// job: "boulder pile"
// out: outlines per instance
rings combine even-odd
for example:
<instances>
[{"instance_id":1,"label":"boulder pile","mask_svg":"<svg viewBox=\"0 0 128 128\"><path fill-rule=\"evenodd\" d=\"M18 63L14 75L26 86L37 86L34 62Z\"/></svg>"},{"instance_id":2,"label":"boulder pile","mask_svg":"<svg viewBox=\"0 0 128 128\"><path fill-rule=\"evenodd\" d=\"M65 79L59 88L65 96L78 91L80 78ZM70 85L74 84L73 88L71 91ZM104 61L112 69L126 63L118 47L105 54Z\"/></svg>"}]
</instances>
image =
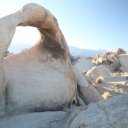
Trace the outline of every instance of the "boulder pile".
<instances>
[{"instance_id":1,"label":"boulder pile","mask_svg":"<svg viewBox=\"0 0 128 128\"><path fill-rule=\"evenodd\" d=\"M125 64L125 63L127 60L127 52L122 49L123 48L119 48L115 51L117 52L108 52L102 55L97 55L92 61L95 65L99 65L101 64L106 66L113 72L118 72L116 71L121 72L123 72L121 71L126 72L128 71L128 68Z\"/></svg>"}]
</instances>

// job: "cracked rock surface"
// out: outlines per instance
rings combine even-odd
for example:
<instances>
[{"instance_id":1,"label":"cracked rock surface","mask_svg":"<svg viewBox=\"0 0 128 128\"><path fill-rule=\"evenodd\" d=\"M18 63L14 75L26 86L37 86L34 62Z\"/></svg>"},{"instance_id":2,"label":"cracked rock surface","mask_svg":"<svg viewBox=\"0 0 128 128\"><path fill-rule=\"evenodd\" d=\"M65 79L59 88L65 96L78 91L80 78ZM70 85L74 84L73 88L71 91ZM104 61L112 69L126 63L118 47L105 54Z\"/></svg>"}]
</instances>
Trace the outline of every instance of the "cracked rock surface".
<instances>
[{"instance_id":1,"label":"cracked rock surface","mask_svg":"<svg viewBox=\"0 0 128 128\"><path fill-rule=\"evenodd\" d=\"M4 118L5 117L1 117L0 122L0 128L29 128L27 127L36 128L128 128L128 95L119 95L108 100L104 100L94 103L92 103L85 107L77 107L68 112L59 111L49 112L44 112L27 114L21 115L11 116Z\"/></svg>"}]
</instances>

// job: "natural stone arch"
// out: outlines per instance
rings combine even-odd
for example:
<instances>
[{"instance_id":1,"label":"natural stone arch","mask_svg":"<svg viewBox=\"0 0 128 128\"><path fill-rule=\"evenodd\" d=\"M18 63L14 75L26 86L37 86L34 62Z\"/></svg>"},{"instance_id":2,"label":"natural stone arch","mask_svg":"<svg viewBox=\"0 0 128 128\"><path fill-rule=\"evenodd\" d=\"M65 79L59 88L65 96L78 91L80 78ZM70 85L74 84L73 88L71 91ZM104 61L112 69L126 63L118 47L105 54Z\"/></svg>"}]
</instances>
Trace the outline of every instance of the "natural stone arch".
<instances>
[{"instance_id":1,"label":"natural stone arch","mask_svg":"<svg viewBox=\"0 0 128 128\"><path fill-rule=\"evenodd\" d=\"M7 96L8 90L8 88L6 93L5 79L3 75L4 74L3 69L3 57L7 50L10 44L14 34L17 26L31 26L36 27L40 31L41 37L40 41L38 42L38 46L47 54L46 58L50 57L60 63L59 67L60 65L64 63L66 72L63 72L68 74L68 77L65 79L69 79L67 83L69 87L69 89L67 93L69 93L67 99L64 99L67 101L63 101L66 103L62 103L59 107L63 106L67 106L72 103L72 101L76 103L76 87L77 83L76 82L74 73L71 64L69 50L68 48L65 40L63 34L62 34L56 19L48 10L41 6L33 3L34 4L29 4L25 5L22 9L12 14L7 16L0 19L0 36L1 34L0 43L0 53L1 57L0 70L1 74L0 79L1 92L0 95L2 95L0 100L1 115L3 111L7 111L8 108L6 108L6 102L8 102L7 98L4 98ZM56 110L56 108L54 108L54 104L52 107L52 104L50 108L53 107L52 110ZM6 65L5 61L4 64ZM13 108L12 111L14 111ZM35 108L30 108L33 109ZM44 110L46 109L45 107ZM22 110L25 111L27 110Z\"/></svg>"},{"instance_id":2,"label":"natural stone arch","mask_svg":"<svg viewBox=\"0 0 128 128\"><path fill-rule=\"evenodd\" d=\"M95 97L96 90L88 85L86 85L86 81L84 77L80 75L80 72L74 69L71 63L69 50L67 44L63 35L60 29L56 19L48 10L41 6L33 3L34 4L29 4L25 5L22 9L12 14L7 16L0 19L0 36L1 34L0 43L0 74L1 72L0 79L0 115L4 114L4 112L9 113L22 113L38 111L61 110L71 106L72 104L81 105L86 105L82 100L88 98L90 102L90 98ZM39 41L32 48L28 49L23 52L3 58L11 42L15 32L16 26L30 26L35 27L39 30L41 37ZM97 98L92 100L91 101L97 101L101 99L101 97L97 91ZM80 99L77 89L77 84L79 85L80 91L79 93L83 93L82 94ZM89 91L91 95L87 96L84 93L88 92ZM85 92L80 90L88 90Z\"/></svg>"},{"instance_id":3,"label":"natural stone arch","mask_svg":"<svg viewBox=\"0 0 128 128\"><path fill-rule=\"evenodd\" d=\"M16 27L19 26L30 26L35 27L39 30L41 35L44 39L44 40L48 38L50 40L52 40L53 44L59 46L61 48L66 50L67 46L65 43L64 37L63 37L59 27L56 19L48 10L41 6L33 3L34 4L28 4L24 6L23 7L23 8L15 13L5 17L1 18L0 25L1 29L0 34L1 34L0 43L1 47L0 51L1 51L3 55L9 46L14 35ZM66 51L67 53L69 52L67 51ZM44 46L47 47L49 46ZM9 21L11 22L8 22Z\"/></svg>"}]
</instances>

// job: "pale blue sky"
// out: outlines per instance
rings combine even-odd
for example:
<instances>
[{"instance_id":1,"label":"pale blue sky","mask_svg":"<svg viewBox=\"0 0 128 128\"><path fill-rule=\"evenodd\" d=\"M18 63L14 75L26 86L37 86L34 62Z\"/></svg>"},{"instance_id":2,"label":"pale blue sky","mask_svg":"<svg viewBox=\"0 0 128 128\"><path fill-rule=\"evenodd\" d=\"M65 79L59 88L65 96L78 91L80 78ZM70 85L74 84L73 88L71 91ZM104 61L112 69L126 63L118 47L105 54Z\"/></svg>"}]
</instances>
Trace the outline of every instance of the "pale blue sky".
<instances>
[{"instance_id":1,"label":"pale blue sky","mask_svg":"<svg viewBox=\"0 0 128 128\"><path fill-rule=\"evenodd\" d=\"M128 40L128 0L3 0L0 5L0 16L13 12L21 7L25 4L28 3L32 2L40 4L49 10L55 15L58 20L61 29L67 41L68 45L76 46L76 47L88 49L105 49L115 51L118 47L122 48L126 50L128 50L128 44L127 46ZM16 39L12 42L11 46L13 49L13 45L17 46L21 46L22 43L25 47L25 42L28 47L34 44L30 43L27 43L28 39L23 42L19 37L19 41L17 35ZM25 33L22 29L17 30L21 36L22 30L24 34ZM31 38L31 36L27 36L27 37ZM19 45L18 42L22 42ZM2 8L3 12L1 12ZM37 36L36 33L35 36Z\"/></svg>"}]
</instances>

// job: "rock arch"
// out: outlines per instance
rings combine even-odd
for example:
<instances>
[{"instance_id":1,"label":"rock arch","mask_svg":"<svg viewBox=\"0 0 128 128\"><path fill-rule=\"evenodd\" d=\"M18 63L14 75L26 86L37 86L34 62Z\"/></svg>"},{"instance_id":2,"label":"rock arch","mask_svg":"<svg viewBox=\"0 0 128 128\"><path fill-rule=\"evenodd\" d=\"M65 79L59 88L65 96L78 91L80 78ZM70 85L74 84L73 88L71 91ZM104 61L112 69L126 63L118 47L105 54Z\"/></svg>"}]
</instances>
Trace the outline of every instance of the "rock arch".
<instances>
[{"instance_id":1,"label":"rock arch","mask_svg":"<svg viewBox=\"0 0 128 128\"><path fill-rule=\"evenodd\" d=\"M76 103L76 87L77 83L76 82L74 73L71 64L69 50L66 43L65 39L60 29L56 19L48 10L41 6L32 2L31 4L24 5L21 9L14 13L0 19L0 78L0 114L7 112L26 112L35 111L54 110L58 110L65 106L69 106L73 99ZM41 34L41 38L35 46L22 53L8 57L6 57L3 61L3 57L7 50L10 44L14 34L17 26L32 26L38 28ZM38 76L34 75L33 74L39 72ZM57 77L64 80L56 80ZM47 74L48 75L39 76L43 74ZM4 72L3 69L3 62L4 64ZM39 82L35 81L39 79ZM32 92L32 88L34 91ZM56 77L55 79L54 74ZM4 75L5 72L5 77Z\"/></svg>"},{"instance_id":2,"label":"rock arch","mask_svg":"<svg viewBox=\"0 0 128 128\"><path fill-rule=\"evenodd\" d=\"M54 45L58 46L59 48L63 49L68 53L66 42L63 36L59 27L56 19L48 10L41 6L37 4L33 3L29 4L28 4L24 6L23 7L23 8L15 13L12 14L7 16L0 19L0 28L1 28L0 32L1 36L0 41L1 48L0 50L2 54L4 54L10 44L15 32L16 27L19 26L30 26L35 27L39 30L41 35L44 40L43 42L48 39L48 40L52 40L48 42L54 42L53 43L51 47L51 45L47 46L48 43L47 44L43 43L45 44L45 48L54 47Z\"/></svg>"}]
</instances>

